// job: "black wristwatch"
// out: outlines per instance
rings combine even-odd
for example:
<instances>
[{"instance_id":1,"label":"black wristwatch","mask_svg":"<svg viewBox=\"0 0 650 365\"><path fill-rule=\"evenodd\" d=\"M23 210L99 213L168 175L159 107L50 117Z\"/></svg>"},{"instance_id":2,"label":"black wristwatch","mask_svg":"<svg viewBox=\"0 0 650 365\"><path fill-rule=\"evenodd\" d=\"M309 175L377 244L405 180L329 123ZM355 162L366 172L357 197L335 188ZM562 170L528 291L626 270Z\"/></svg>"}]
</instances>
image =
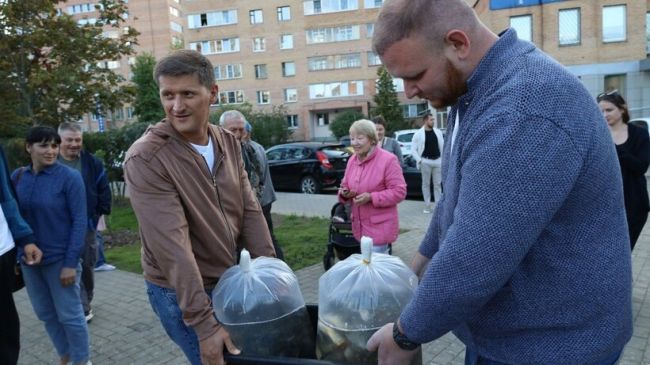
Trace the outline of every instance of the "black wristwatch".
<instances>
[{"instance_id":1,"label":"black wristwatch","mask_svg":"<svg viewBox=\"0 0 650 365\"><path fill-rule=\"evenodd\" d=\"M410 341L405 335L400 332L396 321L393 326L393 338L395 342L400 348L404 350L411 351L417 349L420 345L420 344Z\"/></svg>"}]
</instances>

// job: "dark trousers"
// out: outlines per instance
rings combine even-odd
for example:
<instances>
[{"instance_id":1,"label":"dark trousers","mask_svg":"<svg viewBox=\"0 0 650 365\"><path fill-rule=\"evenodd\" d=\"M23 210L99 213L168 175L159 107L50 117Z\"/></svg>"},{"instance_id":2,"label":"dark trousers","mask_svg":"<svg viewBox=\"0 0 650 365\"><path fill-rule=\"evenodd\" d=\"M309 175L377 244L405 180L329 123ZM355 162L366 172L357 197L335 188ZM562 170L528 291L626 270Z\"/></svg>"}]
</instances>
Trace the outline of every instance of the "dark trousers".
<instances>
[{"instance_id":1,"label":"dark trousers","mask_svg":"<svg viewBox=\"0 0 650 365\"><path fill-rule=\"evenodd\" d=\"M82 269L80 285L80 297L85 314L88 314L91 308L91 303L94 293L94 270L97 260L97 252L96 231L92 230L87 230L85 240L85 245L82 251L81 262Z\"/></svg>"},{"instance_id":2,"label":"dark trousers","mask_svg":"<svg viewBox=\"0 0 650 365\"><path fill-rule=\"evenodd\" d=\"M273 245L276 253L276 257L279 259L284 260L284 255L282 250L278 243L273 231L273 225L271 213L272 203L270 203L262 207L263 214L266 220L269 230L270 235L272 239Z\"/></svg>"},{"instance_id":3,"label":"dark trousers","mask_svg":"<svg viewBox=\"0 0 650 365\"><path fill-rule=\"evenodd\" d=\"M643 214L632 216L633 217L628 216L628 225L631 247L633 249L640 235L648 217L648 212L644 212Z\"/></svg>"},{"instance_id":4,"label":"dark trousers","mask_svg":"<svg viewBox=\"0 0 650 365\"><path fill-rule=\"evenodd\" d=\"M0 323L2 327L0 331L0 364L4 364L13 365L17 364L20 349L19 330L19 320L13 297L13 286L15 279L16 248L14 248L0 256Z\"/></svg>"}]
</instances>

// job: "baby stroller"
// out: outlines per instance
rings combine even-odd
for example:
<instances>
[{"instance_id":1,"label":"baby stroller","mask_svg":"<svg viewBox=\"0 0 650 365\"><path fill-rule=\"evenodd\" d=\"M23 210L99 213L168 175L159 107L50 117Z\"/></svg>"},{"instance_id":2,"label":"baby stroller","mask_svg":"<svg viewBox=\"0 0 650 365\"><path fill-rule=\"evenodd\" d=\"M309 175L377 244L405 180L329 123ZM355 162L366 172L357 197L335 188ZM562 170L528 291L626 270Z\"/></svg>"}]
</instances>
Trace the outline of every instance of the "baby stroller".
<instances>
[{"instance_id":1,"label":"baby stroller","mask_svg":"<svg viewBox=\"0 0 650 365\"><path fill-rule=\"evenodd\" d=\"M331 208L331 215L329 227L329 234L327 247L327 251L323 258L323 264L326 271L334 265L335 259L343 260L355 253L360 253L360 243L353 237L349 205L338 202Z\"/></svg>"}]
</instances>

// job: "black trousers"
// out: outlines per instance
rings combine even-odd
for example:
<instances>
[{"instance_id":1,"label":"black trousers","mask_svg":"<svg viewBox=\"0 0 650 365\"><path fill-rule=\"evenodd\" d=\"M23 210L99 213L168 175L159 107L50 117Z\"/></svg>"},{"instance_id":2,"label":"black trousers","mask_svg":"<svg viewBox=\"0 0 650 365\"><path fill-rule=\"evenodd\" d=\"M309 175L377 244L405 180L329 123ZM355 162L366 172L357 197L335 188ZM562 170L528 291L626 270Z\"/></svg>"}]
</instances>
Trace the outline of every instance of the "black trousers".
<instances>
[{"instance_id":1,"label":"black trousers","mask_svg":"<svg viewBox=\"0 0 650 365\"><path fill-rule=\"evenodd\" d=\"M13 365L17 364L20 349L19 330L20 329L19 320L13 297L13 287L15 279L15 275L14 270L16 262L16 248L14 248L0 256L0 323L2 327L0 331L0 364L4 364Z\"/></svg>"},{"instance_id":2,"label":"black trousers","mask_svg":"<svg viewBox=\"0 0 650 365\"><path fill-rule=\"evenodd\" d=\"M648 212L644 212L637 215L628 215L627 220L628 218L628 225L631 247L632 251L640 235L648 217Z\"/></svg>"},{"instance_id":3,"label":"black trousers","mask_svg":"<svg viewBox=\"0 0 650 365\"><path fill-rule=\"evenodd\" d=\"M278 243L273 231L273 225L271 213L272 203L270 203L262 207L263 214L266 220L272 240L274 248L276 253L276 257L279 259L284 260L284 255L282 250Z\"/></svg>"}]
</instances>

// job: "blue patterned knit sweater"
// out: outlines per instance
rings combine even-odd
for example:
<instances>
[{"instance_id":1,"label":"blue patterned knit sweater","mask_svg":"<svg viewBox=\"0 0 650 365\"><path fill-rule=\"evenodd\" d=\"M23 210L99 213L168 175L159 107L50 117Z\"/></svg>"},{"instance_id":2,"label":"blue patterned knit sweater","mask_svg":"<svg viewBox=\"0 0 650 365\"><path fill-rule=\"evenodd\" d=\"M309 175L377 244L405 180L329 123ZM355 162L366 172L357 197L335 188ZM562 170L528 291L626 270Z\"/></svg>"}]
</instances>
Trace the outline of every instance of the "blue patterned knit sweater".
<instances>
[{"instance_id":1,"label":"blue patterned knit sweater","mask_svg":"<svg viewBox=\"0 0 650 365\"><path fill-rule=\"evenodd\" d=\"M468 91L451 111L449 137L455 127L459 128L452 151L450 142L445 144L442 169L444 193L418 251L432 258L414 298L399 319L408 338L421 343L431 341L451 330L467 345L484 357L511 364L594 364L620 351L632 334L631 259L623 200L621 177L614 146L603 118L594 100L580 82L560 65L530 44L519 40L513 30L507 30L486 54L468 81ZM457 112L460 116L459 126L452 126Z\"/></svg>"}]
</instances>

